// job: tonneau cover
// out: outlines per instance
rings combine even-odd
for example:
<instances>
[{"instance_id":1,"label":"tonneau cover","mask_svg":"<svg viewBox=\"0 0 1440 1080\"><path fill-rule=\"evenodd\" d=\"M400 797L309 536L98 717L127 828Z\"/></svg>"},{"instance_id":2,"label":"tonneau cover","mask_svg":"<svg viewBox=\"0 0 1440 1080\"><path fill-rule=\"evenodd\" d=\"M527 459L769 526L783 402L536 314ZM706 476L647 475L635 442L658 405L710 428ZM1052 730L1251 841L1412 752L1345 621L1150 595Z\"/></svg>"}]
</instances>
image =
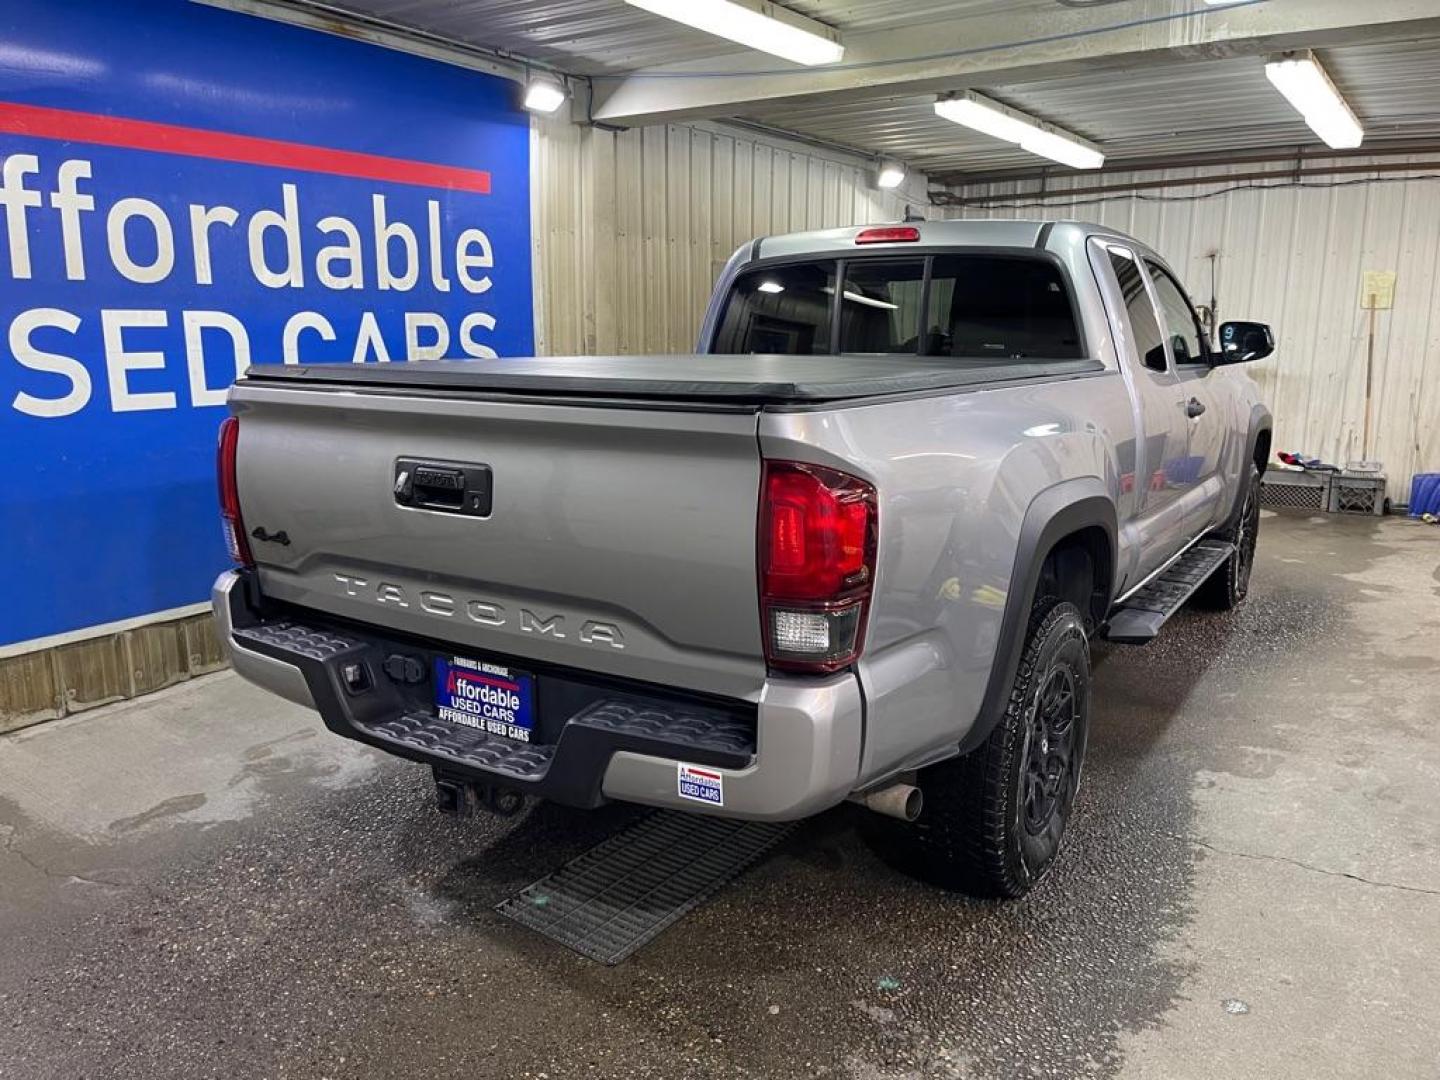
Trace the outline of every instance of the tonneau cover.
<instances>
[{"instance_id":1,"label":"tonneau cover","mask_svg":"<svg viewBox=\"0 0 1440 1080\"><path fill-rule=\"evenodd\" d=\"M753 354L747 355L675 355L542 357L353 364L259 365L249 367L244 381L316 383L400 389L707 402L763 405L826 402L917 392L964 388L1020 380L1069 377L1104 370L1096 359L1010 360L931 358L901 354L825 356Z\"/></svg>"}]
</instances>

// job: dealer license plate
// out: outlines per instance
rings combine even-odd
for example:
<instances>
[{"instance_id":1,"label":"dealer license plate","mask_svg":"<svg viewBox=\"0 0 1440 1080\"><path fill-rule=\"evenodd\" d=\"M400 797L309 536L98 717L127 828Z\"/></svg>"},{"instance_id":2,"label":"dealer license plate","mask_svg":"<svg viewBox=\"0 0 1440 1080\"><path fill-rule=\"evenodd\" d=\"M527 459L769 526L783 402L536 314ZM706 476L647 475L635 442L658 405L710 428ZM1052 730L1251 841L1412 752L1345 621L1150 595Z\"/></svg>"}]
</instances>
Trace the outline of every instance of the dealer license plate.
<instances>
[{"instance_id":1,"label":"dealer license plate","mask_svg":"<svg viewBox=\"0 0 1440 1080\"><path fill-rule=\"evenodd\" d=\"M531 742L534 720L534 676L505 667L460 657L436 657L435 665L436 708L439 719L478 729L490 734L522 742Z\"/></svg>"}]
</instances>

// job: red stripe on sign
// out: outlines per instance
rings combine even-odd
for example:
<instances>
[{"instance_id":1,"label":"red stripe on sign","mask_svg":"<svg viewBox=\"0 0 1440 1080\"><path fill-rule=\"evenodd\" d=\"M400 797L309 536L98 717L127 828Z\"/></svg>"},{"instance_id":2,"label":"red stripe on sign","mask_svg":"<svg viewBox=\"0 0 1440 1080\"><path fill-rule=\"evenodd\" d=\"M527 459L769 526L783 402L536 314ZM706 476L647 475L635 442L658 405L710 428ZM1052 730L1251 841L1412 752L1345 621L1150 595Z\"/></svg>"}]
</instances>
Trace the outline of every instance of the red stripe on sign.
<instances>
[{"instance_id":1,"label":"red stripe on sign","mask_svg":"<svg viewBox=\"0 0 1440 1080\"><path fill-rule=\"evenodd\" d=\"M487 194L492 190L489 172L174 125L0 101L0 132L322 173Z\"/></svg>"},{"instance_id":2,"label":"red stripe on sign","mask_svg":"<svg viewBox=\"0 0 1440 1080\"><path fill-rule=\"evenodd\" d=\"M702 777L709 779L720 779L720 775L715 773L704 771L687 765L686 770L687 773Z\"/></svg>"},{"instance_id":3,"label":"red stripe on sign","mask_svg":"<svg viewBox=\"0 0 1440 1080\"><path fill-rule=\"evenodd\" d=\"M477 677L473 676L467 676L467 677L485 684L511 690L517 692L520 688L519 684L494 677L488 676Z\"/></svg>"},{"instance_id":4,"label":"red stripe on sign","mask_svg":"<svg viewBox=\"0 0 1440 1080\"><path fill-rule=\"evenodd\" d=\"M500 678L492 676L487 676L456 669L450 669L447 689L453 692L457 680L472 682L477 682L487 685L496 686L518 692L520 688L518 683L506 681Z\"/></svg>"}]
</instances>

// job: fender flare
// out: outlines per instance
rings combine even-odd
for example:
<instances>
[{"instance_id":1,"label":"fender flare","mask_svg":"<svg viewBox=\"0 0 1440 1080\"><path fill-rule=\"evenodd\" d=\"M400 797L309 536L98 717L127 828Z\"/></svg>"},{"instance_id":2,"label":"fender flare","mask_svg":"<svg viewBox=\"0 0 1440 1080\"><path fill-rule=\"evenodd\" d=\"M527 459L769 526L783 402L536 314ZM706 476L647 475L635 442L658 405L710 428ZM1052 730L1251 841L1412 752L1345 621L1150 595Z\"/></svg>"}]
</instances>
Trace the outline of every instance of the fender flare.
<instances>
[{"instance_id":1,"label":"fender flare","mask_svg":"<svg viewBox=\"0 0 1440 1080\"><path fill-rule=\"evenodd\" d=\"M1248 465L1254 461L1258 440L1262 432L1271 432L1273 427L1271 412L1262 404L1257 403L1252 406L1248 423L1245 445L1245 456L1239 464L1240 478L1236 485L1236 490L1231 509L1221 526L1219 531L1226 535L1233 529L1243 510L1247 486L1245 481L1248 476ZM1262 462L1260 468L1263 474L1265 466Z\"/></svg>"},{"instance_id":2,"label":"fender flare","mask_svg":"<svg viewBox=\"0 0 1440 1080\"><path fill-rule=\"evenodd\" d=\"M1035 594L1045 558L1060 539L1078 530L1098 526L1106 533L1111 553L1111 581L1106 584L1107 604L1113 600L1117 547L1117 510L1107 488L1099 477L1082 477L1059 483L1041 492L1030 502L1021 525L1010 582L986 689L976 719L959 744L959 753L966 754L983 744L1004 714L1023 651Z\"/></svg>"}]
</instances>

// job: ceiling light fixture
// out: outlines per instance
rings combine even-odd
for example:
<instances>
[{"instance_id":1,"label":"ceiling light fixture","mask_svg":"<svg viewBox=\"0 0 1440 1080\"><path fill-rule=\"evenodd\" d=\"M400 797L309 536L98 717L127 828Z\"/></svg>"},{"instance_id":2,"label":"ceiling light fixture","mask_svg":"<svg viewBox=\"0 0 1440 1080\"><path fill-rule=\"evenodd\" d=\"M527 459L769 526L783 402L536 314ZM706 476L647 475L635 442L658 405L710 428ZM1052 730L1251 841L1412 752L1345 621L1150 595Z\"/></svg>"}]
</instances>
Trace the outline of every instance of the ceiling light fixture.
<instances>
[{"instance_id":1,"label":"ceiling light fixture","mask_svg":"<svg viewBox=\"0 0 1440 1080\"><path fill-rule=\"evenodd\" d=\"M1307 51L1285 54L1268 60L1265 69L1267 78L1301 115L1307 124L1324 143L1335 150L1360 147L1364 136L1363 127L1312 52Z\"/></svg>"},{"instance_id":2,"label":"ceiling light fixture","mask_svg":"<svg viewBox=\"0 0 1440 1080\"><path fill-rule=\"evenodd\" d=\"M844 48L835 29L765 0L625 0L631 5L748 47L806 65L837 63L844 56Z\"/></svg>"},{"instance_id":3,"label":"ceiling light fixture","mask_svg":"<svg viewBox=\"0 0 1440 1080\"><path fill-rule=\"evenodd\" d=\"M906 169L904 165L896 161L885 160L880 163L876 176L876 186L881 189L895 189L904 181L906 174Z\"/></svg>"},{"instance_id":4,"label":"ceiling light fixture","mask_svg":"<svg viewBox=\"0 0 1440 1080\"><path fill-rule=\"evenodd\" d=\"M527 84L523 104L528 111L548 114L556 111L568 96L563 84L556 78L546 75L538 75L531 78Z\"/></svg>"},{"instance_id":5,"label":"ceiling light fixture","mask_svg":"<svg viewBox=\"0 0 1440 1080\"><path fill-rule=\"evenodd\" d=\"M1078 169L1094 169L1103 165L1105 157L1099 146L1054 126L971 91L938 99L934 105L935 113L943 118L1019 146L1024 150Z\"/></svg>"}]
</instances>

